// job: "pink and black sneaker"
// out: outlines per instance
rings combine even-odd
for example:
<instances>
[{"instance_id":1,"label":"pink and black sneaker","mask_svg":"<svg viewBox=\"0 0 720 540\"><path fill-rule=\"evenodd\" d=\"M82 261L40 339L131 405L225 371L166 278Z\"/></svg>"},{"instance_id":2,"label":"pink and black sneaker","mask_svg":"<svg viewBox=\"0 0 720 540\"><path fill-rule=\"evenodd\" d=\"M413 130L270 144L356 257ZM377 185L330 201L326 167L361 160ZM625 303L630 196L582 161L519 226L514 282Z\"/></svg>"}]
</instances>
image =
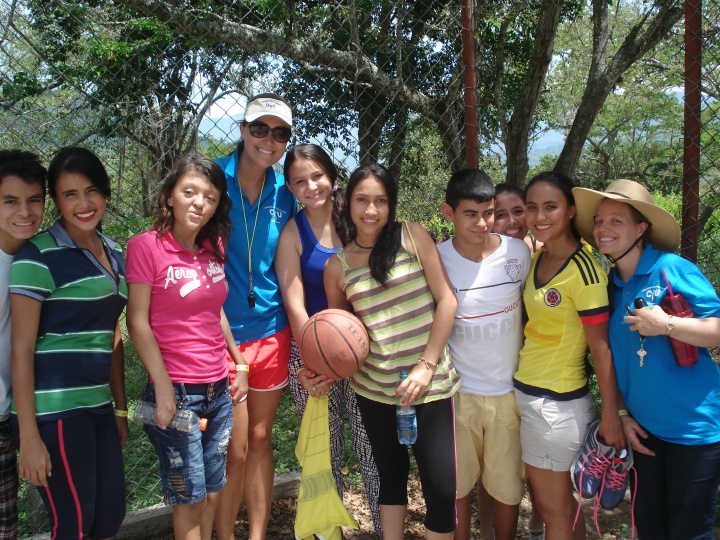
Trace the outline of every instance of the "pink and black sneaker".
<instances>
[{"instance_id":1,"label":"pink and black sneaker","mask_svg":"<svg viewBox=\"0 0 720 540\"><path fill-rule=\"evenodd\" d=\"M589 425L583 446L571 465L571 479L575 489L581 497L589 499L595 496L603 484L606 472L610 466L615 455L615 449L602 443L597 436L600 422L596 420Z\"/></svg>"},{"instance_id":2,"label":"pink and black sneaker","mask_svg":"<svg viewBox=\"0 0 720 540\"><path fill-rule=\"evenodd\" d=\"M618 506L625 496L629 479L629 475L634 463L632 447L628 444L626 448L616 454L607 470L601 487L599 493L599 498L600 506L607 510L613 509Z\"/></svg>"}]
</instances>

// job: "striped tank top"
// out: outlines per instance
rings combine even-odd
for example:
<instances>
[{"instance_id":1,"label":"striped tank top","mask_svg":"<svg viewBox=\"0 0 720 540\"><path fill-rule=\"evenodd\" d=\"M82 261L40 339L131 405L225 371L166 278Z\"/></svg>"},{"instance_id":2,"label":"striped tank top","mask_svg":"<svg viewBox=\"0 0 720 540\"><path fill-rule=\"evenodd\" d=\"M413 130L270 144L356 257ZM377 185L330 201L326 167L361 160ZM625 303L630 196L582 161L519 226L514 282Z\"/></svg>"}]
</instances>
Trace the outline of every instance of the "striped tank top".
<instances>
[{"instance_id":1,"label":"striped tank top","mask_svg":"<svg viewBox=\"0 0 720 540\"><path fill-rule=\"evenodd\" d=\"M368 265L352 270L346 263L343 250L337 253L344 270L344 283L346 297L353 307L355 315L360 318L366 327L370 338L370 353L364 366L352 377L351 386L360 396L383 403L395 404L395 393L401 369L409 371L416 365L426 345L433 320L435 304L419 260L409 254L405 248L403 239L403 248L398 253L385 287L372 277ZM431 383L425 395L415 401L419 404L426 403L450 397L459 389L461 382L452 362L446 344L440 357Z\"/></svg>"}]
</instances>

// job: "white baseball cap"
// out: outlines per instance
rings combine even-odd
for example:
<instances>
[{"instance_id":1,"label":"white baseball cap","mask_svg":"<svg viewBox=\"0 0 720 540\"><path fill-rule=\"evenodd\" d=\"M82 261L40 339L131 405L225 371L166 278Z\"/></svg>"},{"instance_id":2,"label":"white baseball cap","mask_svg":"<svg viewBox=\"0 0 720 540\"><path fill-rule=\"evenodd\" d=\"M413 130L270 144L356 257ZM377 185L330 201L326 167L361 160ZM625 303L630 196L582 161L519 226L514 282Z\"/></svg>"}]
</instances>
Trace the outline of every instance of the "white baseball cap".
<instances>
[{"instance_id":1,"label":"white baseball cap","mask_svg":"<svg viewBox=\"0 0 720 540\"><path fill-rule=\"evenodd\" d=\"M289 106L283 101L270 97L259 97L248 103L245 114L244 121L251 122L265 116L272 116L281 120L291 127L292 125L292 112Z\"/></svg>"}]
</instances>

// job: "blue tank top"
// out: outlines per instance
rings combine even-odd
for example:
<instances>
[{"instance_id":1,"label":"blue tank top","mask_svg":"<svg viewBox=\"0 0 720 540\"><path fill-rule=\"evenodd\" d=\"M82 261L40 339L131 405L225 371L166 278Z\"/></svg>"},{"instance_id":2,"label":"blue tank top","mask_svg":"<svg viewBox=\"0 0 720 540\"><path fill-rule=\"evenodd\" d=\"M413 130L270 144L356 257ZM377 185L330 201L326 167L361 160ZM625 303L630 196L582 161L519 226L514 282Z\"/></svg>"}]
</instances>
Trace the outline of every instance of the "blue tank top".
<instances>
[{"instance_id":1,"label":"blue tank top","mask_svg":"<svg viewBox=\"0 0 720 540\"><path fill-rule=\"evenodd\" d=\"M329 257L338 252L339 248L328 248L319 244L308 222L303 209L295 215L295 219L302 245L302 254L300 260L305 297L306 309L309 316L328 308L328 304L323 281L324 266Z\"/></svg>"}]
</instances>

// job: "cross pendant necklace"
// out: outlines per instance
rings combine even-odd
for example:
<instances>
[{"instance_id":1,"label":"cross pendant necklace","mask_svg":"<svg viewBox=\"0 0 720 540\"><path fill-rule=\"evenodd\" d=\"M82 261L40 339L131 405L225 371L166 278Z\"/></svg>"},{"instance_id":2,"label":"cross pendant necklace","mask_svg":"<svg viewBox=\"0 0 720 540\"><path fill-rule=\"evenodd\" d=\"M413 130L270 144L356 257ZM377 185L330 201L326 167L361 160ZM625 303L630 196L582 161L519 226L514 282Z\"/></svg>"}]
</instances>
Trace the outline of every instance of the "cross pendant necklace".
<instances>
[{"instance_id":1,"label":"cross pendant necklace","mask_svg":"<svg viewBox=\"0 0 720 540\"><path fill-rule=\"evenodd\" d=\"M647 339L643 336L641 336L640 339L640 348L637 352L637 354L639 358L639 363L640 367L643 367L644 362L644 358L647 354L647 352L644 348L645 339Z\"/></svg>"}]
</instances>

